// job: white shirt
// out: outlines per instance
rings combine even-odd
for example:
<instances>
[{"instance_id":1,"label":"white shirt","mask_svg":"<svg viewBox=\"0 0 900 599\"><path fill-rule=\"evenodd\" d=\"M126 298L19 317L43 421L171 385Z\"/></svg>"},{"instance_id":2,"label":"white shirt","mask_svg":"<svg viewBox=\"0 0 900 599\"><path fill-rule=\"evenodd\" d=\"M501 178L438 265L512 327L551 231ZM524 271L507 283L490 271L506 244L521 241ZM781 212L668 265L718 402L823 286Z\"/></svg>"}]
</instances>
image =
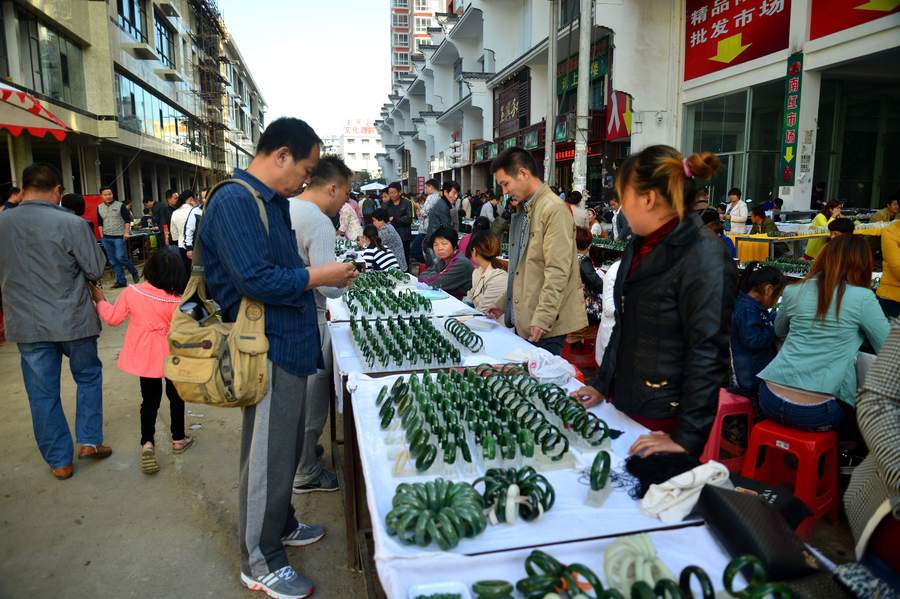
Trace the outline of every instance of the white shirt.
<instances>
[{"instance_id":1,"label":"white shirt","mask_svg":"<svg viewBox=\"0 0 900 599\"><path fill-rule=\"evenodd\" d=\"M198 218L202 213L202 207L199 205L192 208L188 215L184 228L184 234L179 244L179 247L189 248L194 246L194 237Z\"/></svg>"},{"instance_id":2,"label":"white shirt","mask_svg":"<svg viewBox=\"0 0 900 599\"><path fill-rule=\"evenodd\" d=\"M595 349L595 359L599 366L602 362L606 347L611 337L615 324L615 309L614 290L617 274L622 260L618 260L609 267L603 278L602 307L601 320L598 328Z\"/></svg>"},{"instance_id":3,"label":"white shirt","mask_svg":"<svg viewBox=\"0 0 900 599\"><path fill-rule=\"evenodd\" d=\"M612 236L613 240L618 240L618 235L617 218L622 207L614 211L612 218Z\"/></svg>"},{"instance_id":4,"label":"white shirt","mask_svg":"<svg viewBox=\"0 0 900 599\"><path fill-rule=\"evenodd\" d=\"M184 248L183 239L185 226L186 224L188 215L193 208L190 204L186 203L172 213L170 224L170 236L173 242L176 242L179 248Z\"/></svg>"},{"instance_id":5,"label":"white shirt","mask_svg":"<svg viewBox=\"0 0 900 599\"><path fill-rule=\"evenodd\" d=\"M730 215L732 224L745 224L748 218L748 211L747 204L741 200L739 200L734 204L729 204L726 208L726 215Z\"/></svg>"}]
</instances>

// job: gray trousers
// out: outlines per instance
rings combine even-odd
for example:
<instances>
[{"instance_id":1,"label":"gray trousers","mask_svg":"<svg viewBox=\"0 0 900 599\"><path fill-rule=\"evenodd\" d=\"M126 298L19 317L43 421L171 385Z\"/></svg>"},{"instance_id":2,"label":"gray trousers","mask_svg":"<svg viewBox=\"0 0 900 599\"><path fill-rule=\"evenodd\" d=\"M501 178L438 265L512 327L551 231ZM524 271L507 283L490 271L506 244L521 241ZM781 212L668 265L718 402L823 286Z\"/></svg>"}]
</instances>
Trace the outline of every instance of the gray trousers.
<instances>
[{"instance_id":1,"label":"gray trousers","mask_svg":"<svg viewBox=\"0 0 900 599\"><path fill-rule=\"evenodd\" d=\"M324 367L307 379L306 398L306 413L302 457L294 481L294 485L303 485L311 483L321 475L322 468L316 456L316 447L322 434L327 417L330 398L330 390L333 383L333 359L330 335L326 322L324 310L318 310L318 323Z\"/></svg>"},{"instance_id":2,"label":"gray trousers","mask_svg":"<svg viewBox=\"0 0 900 599\"><path fill-rule=\"evenodd\" d=\"M241 442L239 500L239 541L241 549L241 568L244 573L254 577L263 576L289 565L281 539L294 530L298 525L291 502L293 475L297 468L303 447L303 431L305 427L307 377L294 376L270 362L269 367L270 386L267 394L257 405L243 409L243 424Z\"/></svg>"}]
</instances>

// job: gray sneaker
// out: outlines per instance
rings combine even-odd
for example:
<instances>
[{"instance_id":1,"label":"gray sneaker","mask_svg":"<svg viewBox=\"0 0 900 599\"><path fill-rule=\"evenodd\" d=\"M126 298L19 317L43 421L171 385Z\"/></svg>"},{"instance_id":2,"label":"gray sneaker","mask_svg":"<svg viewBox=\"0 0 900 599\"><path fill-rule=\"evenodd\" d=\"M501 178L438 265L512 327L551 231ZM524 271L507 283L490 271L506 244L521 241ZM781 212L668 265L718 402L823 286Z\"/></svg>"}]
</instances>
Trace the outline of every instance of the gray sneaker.
<instances>
[{"instance_id":1,"label":"gray sneaker","mask_svg":"<svg viewBox=\"0 0 900 599\"><path fill-rule=\"evenodd\" d=\"M305 546L317 542L325 536L325 530L322 526L316 525L310 525L298 522L298 526L293 532L282 538L283 545L288 546Z\"/></svg>"},{"instance_id":2,"label":"gray sneaker","mask_svg":"<svg viewBox=\"0 0 900 599\"><path fill-rule=\"evenodd\" d=\"M315 589L313 583L297 573L291 566L286 566L274 572L255 578L241 572L241 583L252 591L263 591L270 597L277 599L302 599L311 596Z\"/></svg>"},{"instance_id":3,"label":"gray sneaker","mask_svg":"<svg viewBox=\"0 0 900 599\"><path fill-rule=\"evenodd\" d=\"M293 494L303 494L315 492L333 492L339 489L338 479L335 474L323 468L318 477L309 483L305 484L296 484L296 477L293 489Z\"/></svg>"}]
</instances>

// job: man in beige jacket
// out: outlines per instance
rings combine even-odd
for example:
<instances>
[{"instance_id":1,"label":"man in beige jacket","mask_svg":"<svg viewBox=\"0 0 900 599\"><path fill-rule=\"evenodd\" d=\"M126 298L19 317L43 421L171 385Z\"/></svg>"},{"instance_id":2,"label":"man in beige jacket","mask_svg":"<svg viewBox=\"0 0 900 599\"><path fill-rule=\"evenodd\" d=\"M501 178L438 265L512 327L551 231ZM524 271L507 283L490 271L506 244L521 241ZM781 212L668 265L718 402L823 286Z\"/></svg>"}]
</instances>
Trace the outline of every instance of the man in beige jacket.
<instances>
[{"instance_id":1,"label":"man in beige jacket","mask_svg":"<svg viewBox=\"0 0 900 599\"><path fill-rule=\"evenodd\" d=\"M576 253L574 221L565 204L539 177L536 163L528 152L516 146L502 152L492 163L492 172L505 193L519 200L519 205L511 220L509 236L509 273L506 314L506 325L515 326L518 335L556 355L561 353L567 334L588 326ZM487 312L493 317L498 316L501 311L495 307Z\"/></svg>"}]
</instances>

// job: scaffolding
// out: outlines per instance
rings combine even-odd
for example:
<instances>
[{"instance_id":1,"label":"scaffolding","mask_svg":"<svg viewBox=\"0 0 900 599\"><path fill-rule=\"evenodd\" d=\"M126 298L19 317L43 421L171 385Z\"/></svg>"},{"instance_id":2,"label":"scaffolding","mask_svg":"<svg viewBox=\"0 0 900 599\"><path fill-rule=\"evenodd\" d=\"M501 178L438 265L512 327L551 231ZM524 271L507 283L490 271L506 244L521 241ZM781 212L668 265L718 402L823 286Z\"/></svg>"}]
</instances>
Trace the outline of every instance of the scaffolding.
<instances>
[{"instance_id":1,"label":"scaffolding","mask_svg":"<svg viewBox=\"0 0 900 599\"><path fill-rule=\"evenodd\" d=\"M191 35L197 51L197 61L195 68L199 76L195 78L193 92L198 97L200 108L198 126L201 146L210 159L212 167L211 183L224 179L227 175L226 148L226 131L230 128L225 122L224 106L227 97L226 80L221 71L221 63L228 61L225 54L224 45L227 34L215 0L189 0L189 6L194 16L194 27Z\"/></svg>"}]
</instances>

